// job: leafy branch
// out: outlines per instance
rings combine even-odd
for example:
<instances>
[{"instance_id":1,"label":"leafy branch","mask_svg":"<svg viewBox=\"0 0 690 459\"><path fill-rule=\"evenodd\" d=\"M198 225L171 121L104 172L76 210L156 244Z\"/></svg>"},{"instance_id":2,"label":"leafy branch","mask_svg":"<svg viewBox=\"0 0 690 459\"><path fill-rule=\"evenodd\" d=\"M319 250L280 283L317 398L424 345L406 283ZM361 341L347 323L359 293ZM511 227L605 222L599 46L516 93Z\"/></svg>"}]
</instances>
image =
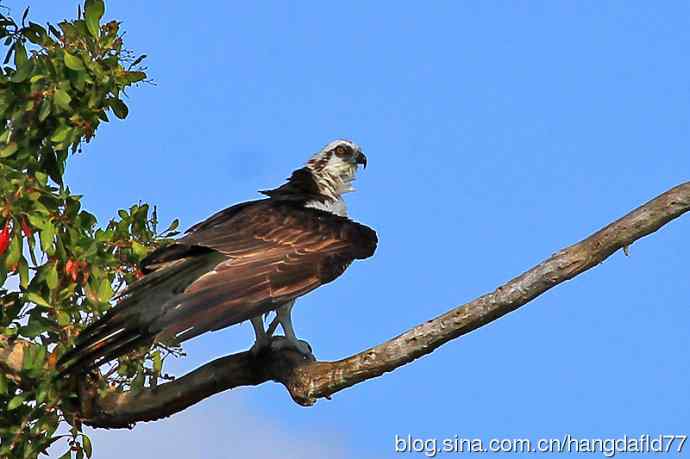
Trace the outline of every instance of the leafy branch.
<instances>
[{"instance_id":1,"label":"leafy branch","mask_svg":"<svg viewBox=\"0 0 690 459\"><path fill-rule=\"evenodd\" d=\"M83 327L108 309L114 293L139 275L138 262L174 232L173 227L159 234L155 208L142 202L118 211L118 216L99 228L95 216L82 208L81 198L62 182L69 155L80 152L112 114L123 120L130 111L121 97L126 89L147 79L142 59L125 48L118 21L100 22L106 9L102 0L87 0L77 19L43 26L29 20L28 8L18 21L0 11L0 39L6 49L0 75L0 283L0 370L0 457L35 457L57 439L54 434L69 405L71 388L61 386L53 377L54 362ZM114 373L104 384L129 389L143 386L147 380L159 379L163 363L157 348L128 356L116 363ZM89 456L88 441L76 423L72 429L69 454ZM16 279L17 288L7 288L9 279Z\"/></svg>"}]
</instances>

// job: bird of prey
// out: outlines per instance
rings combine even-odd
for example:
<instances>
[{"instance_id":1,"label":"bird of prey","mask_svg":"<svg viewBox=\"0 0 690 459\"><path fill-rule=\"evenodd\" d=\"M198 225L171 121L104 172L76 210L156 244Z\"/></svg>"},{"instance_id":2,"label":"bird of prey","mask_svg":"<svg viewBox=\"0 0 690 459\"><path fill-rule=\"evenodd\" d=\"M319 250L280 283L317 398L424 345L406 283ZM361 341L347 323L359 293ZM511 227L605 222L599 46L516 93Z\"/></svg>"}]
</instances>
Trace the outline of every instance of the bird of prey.
<instances>
[{"instance_id":1,"label":"bird of prey","mask_svg":"<svg viewBox=\"0 0 690 459\"><path fill-rule=\"evenodd\" d=\"M140 263L144 276L127 287L117 304L99 319L84 329L76 339L76 345L57 362L61 374L74 373L96 367L141 346L168 339L180 343L210 330L217 330L249 320L254 328L256 340L251 350L257 355L268 347L290 347L305 355L311 355L310 345L296 338L291 319L291 311L296 299L340 276L355 259L365 259L373 255L378 241L375 231L348 218L343 194L354 190L352 184L359 166L366 167L367 159L359 147L351 141L337 140L328 144L308 161L305 167L295 170L283 186L262 192L267 198L241 203L228 208L191 227L181 239L150 254ZM264 317L273 310L277 315L268 328L264 328ZM278 323L284 331L284 339L271 340Z\"/></svg>"}]
</instances>

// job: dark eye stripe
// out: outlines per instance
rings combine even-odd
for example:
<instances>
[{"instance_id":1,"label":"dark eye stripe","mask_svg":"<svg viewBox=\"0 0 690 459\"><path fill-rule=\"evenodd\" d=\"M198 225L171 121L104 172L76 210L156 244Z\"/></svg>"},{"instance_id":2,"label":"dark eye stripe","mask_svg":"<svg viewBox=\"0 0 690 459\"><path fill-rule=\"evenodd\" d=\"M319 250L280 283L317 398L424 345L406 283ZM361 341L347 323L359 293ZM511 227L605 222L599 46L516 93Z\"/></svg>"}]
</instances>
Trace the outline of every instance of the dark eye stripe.
<instances>
[{"instance_id":1,"label":"dark eye stripe","mask_svg":"<svg viewBox=\"0 0 690 459\"><path fill-rule=\"evenodd\" d=\"M335 148L335 153L338 157L342 157L347 155L351 153L348 148L343 147L345 146L340 145Z\"/></svg>"}]
</instances>

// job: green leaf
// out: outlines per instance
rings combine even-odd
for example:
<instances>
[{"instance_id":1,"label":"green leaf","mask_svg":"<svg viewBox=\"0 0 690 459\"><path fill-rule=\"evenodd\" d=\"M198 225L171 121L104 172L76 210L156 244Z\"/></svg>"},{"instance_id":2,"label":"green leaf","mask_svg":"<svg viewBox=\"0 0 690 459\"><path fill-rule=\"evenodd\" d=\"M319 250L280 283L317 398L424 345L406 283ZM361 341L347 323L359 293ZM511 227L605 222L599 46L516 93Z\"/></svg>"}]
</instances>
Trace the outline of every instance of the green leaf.
<instances>
[{"instance_id":1,"label":"green leaf","mask_svg":"<svg viewBox=\"0 0 690 459\"><path fill-rule=\"evenodd\" d=\"M9 402L7 406L7 411L11 411L17 408L23 403L25 399L25 395L21 394L23 395L17 395L12 398Z\"/></svg>"},{"instance_id":2,"label":"green leaf","mask_svg":"<svg viewBox=\"0 0 690 459\"><path fill-rule=\"evenodd\" d=\"M109 104L112 110L116 116L120 119L125 119L128 114L128 108L122 100L115 98L109 99Z\"/></svg>"},{"instance_id":3,"label":"green leaf","mask_svg":"<svg viewBox=\"0 0 690 459\"><path fill-rule=\"evenodd\" d=\"M28 27L24 28L24 34L32 43L43 46L45 45L52 44L52 42L47 35L47 30L35 22L30 22Z\"/></svg>"},{"instance_id":4,"label":"green leaf","mask_svg":"<svg viewBox=\"0 0 690 459\"><path fill-rule=\"evenodd\" d=\"M6 327L1 330L2 335L4 335L7 337L16 336L18 332L18 330L17 328L13 326L14 327Z\"/></svg>"},{"instance_id":5,"label":"green leaf","mask_svg":"<svg viewBox=\"0 0 690 459\"><path fill-rule=\"evenodd\" d=\"M70 95L66 91L62 89L57 89L54 94L53 98L58 107L59 107L66 111L71 111L70 103L72 99Z\"/></svg>"},{"instance_id":6,"label":"green leaf","mask_svg":"<svg viewBox=\"0 0 690 459\"><path fill-rule=\"evenodd\" d=\"M8 269L12 269L18 264L19 260L22 255L22 248L21 239L16 232L12 239L7 256L5 260L5 265Z\"/></svg>"},{"instance_id":7,"label":"green leaf","mask_svg":"<svg viewBox=\"0 0 690 459\"><path fill-rule=\"evenodd\" d=\"M42 102L40 106L39 113L39 121L43 122L50 115L51 109L51 104L49 99L45 98Z\"/></svg>"},{"instance_id":8,"label":"green leaf","mask_svg":"<svg viewBox=\"0 0 690 459\"><path fill-rule=\"evenodd\" d=\"M40 369L44 366L46 355L46 348L40 345L35 348L34 357L33 368L36 369Z\"/></svg>"},{"instance_id":9,"label":"green leaf","mask_svg":"<svg viewBox=\"0 0 690 459\"><path fill-rule=\"evenodd\" d=\"M48 391L46 387L42 387L38 390L37 394L36 399L37 404L42 404L40 403L44 402L48 395ZM45 348L40 348L43 349Z\"/></svg>"},{"instance_id":10,"label":"green leaf","mask_svg":"<svg viewBox=\"0 0 690 459\"><path fill-rule=\"evenodd\" d=\"M153 365L153 372L159 375L162 369L162 360L161 355L159 351L155 351L152 355Z\"/></svg>"},{"instance_id":11,"label":"green leaf","mask_svg":"<svg viewBox=\"0 0 690 459\"><path fill-rule=\"evenodd\" d=\"M98 38L100 33L99 22L103 15L105 10L105 6L103 0L86 0L85 5L85 10L84 12L86 25L89 32L93 37Z\"/></svg>"},{"instance_id":12,"label":"green leaf","mask_svg":"<svg viewBox=\"0 0 690 459\"><path fill-rule=\"evenodd\" d=\"M133 240L132 243L132 250L134 254L138 259L142 259L143 258L147 255L148 251L147 247Z\"/></svg>"},{"instance_id":13,"label":"green leaf","mask_svg":"<svg viewBox=\"0 0 690 459\"><path fill-rule=\"evenodd\" d=\"M19 261L18 266L18 270L20 278L20 286L23 288L27 288L30 281L28 263L24 257L22 256Z\"/></svg>"},{"instance_id":14,"label":"green leaf","mask_svg":"<svg viewBox=\"0 0 690 459\"><path fill-rule=\"evenodd\" d=\"M25 65L29 61L27 52L21 40L17 40L14 45L15 59L15 66L17 69Z\"/></svg>"},{"instance_id":15,"label":"green leaf","mask_svg":"<svg viewBox=\"0 0 690 459\"><path fill-rule=\"evenodd\" d=\"M65 125L59 127L55 130L53 135L51 136L50 140L55 143L62 143L68 138L71 133L73 129L72 127Z\"/></svg>"},{"instance_id":16,"label":"green leaf","mask_svg":"<svg viewBox=\"0 0 690 459\"><path fill-rule=\"evenodd\" d=\"M58 285L58 280L57 263L51 263L47 270L45 278L46 278L46 283L49 289L54 290Z\"/></svg>"},{"instance_id":17,"label":"green leaf","mask_svg":"<svg viewBox=\"0 0 690 459\"><path fill-rule=\"evenodd\" d=\"M82 443L83 449L87 457L87 458L91 458L92 454L92 446L90 438L85 434L82 434Z\"/></svg>"},{"instance_id":18,"label":"green leaf","mask_svg":"<svg viewBox=\"0 0 690 459\"><path fill-rule=\"evenodd\" d=\"M50 303L43 298L42 296L35 292L27 292L25 296L27 300L35 304L46 307L51 307Z\"/></svg>"},{"instance_id":19,"label":"green leaf","mask_svg":"<svg viewBox=\"0 0 690 459\"><path fill-rule=\"evenodd\" d=\"M172 232L176 230L179 226L179 219L174 219L168 227L162 234L164 234Z\"/></svg>"},{"instance_id":20,"label":"green leaf","mask_svg":"<svg viewBox=\"0 0 690 459\"><path fill-rule=\"evenodd\" d=\"M143 80L147 77L146 73L141 71L129 71L124 74L124 79L127 84L133 84Z\"/></svg>"},{"instance_id":21,"label":"green leaf","mask_svg":"<svg viewBox=\"0 0 690 459\"><path fill-rule=\"evenodd\" d=\"M24 12L22 16L22 24L23 26L28 16L30 9L30 7L27 7L24 11Z\"/></svg>"},{"instance_id":22,"label":"green leaf","mask_svg":"<svg viewBox=\"0 0 690 459\"><path fill-rule=\"evenodd\" d=\"M64 50L64 61L66 66L71 70L80 71L85 69L83 62L79 56L76 56Z\"/></svg>"},{"instance_id":23,"label":"green leaf","mask_svg":"<svg viewBox=\"0 0 690 459\"><path fill-rule=\"evenodd\" d=\"M18 66L15 72L10 79L13 83L20 83L26 80L29 76L33 70L33 61L29 60L20 66Z\"/></svg>"},{"instance_id":24,"label":"green leaf","mask_svg":"<svg viewBox=\"0 0 690 459\"><path fill-rule=\"evenodd\" d=\"M55 226L49 221L46 221L44 226L40 233L41 248L45 252L51 256L54 251L54 239L56 232Z\"/></svg>"},{"instance_id":25,"label":"green leaf","mask_svg":"<svg viewBox=\"0 0 690 459\"><path fill-rule=\"evenodd\" d=\"M107 276L101 280L98 287L97 296L98 300L102 303L107 303L111 299L113 291L112 290L112 286L110 281Z\"/></svg>"},{"instance_id":26,"label":"green leaf","mask_svg":"<svg viewBox=\"0 0 690 459\"><path fill-rule=\"evenodd\" d=\"M143 371L138 371L137 374L132 382L132 387L137 390L142 389L144 386L146 379L145 380L145 375Z\"/></svg>"},{"instance_id":27,"label":"green leaf","mask_svg":"<svg viewBox=\"0 0 690 459\"><path fill-rule=\"evenodd\" d=\"M31 346L26 348L24 353L22 367L23 370L30 370L34 368L35 359L36 355L36 351L35 346Z\"/></svg>"},{"instance_id":28,"label":"green leaf","mask_svg":"<svg viewBox=\"0 0 690 459\"><path fill-rule=\"evenodd\" d=\"M49 30L56 38L60 39L61 38L61 34L53 25L49 24L48 25Z\"/></svg>"},{"instance_id":29,"label":"green leaf","mask_svg":"<svg viewBox=\"0 0 690 459\"><path fill-rule=\"evenodd\" d=\"M35 176L39 183L40 184L45 186L47 184L48 178L48 174L45 173L41 171L36 171Z\"/></svg>"},{"instance_id":30,"label":"green leaf","mask_svg":"<svg viewBox=\"0 0 690 459\"><path fill-rule=\"evenodd\" d=\"M20 327L19 333L24 336L28 338L34 338L39 335L46 331L46 325L39 321L31 321L25 326Z\"/></svg>"},{"instance_id":31,"label":"green leaf","mask_svg":"<svg viewBox=\"0 0 690 459\"><path fill-rule=\"evenodd\" d=\"M58 301L62 302L66 300L70 297L75 294L76 284L70 282L66 287L59 292L58 297ZM69 320L68 317L61 318L60 313L68 314L63 311L57 311L57 317L58 321L63 320ZM63 325L65 324L60 324Z\"/></svg>"},{"instance_id":32,"label":"green leaf","mask_svg":"<svg viewBox=\"0 0 690 459\"><path fill-rule=\"evenodd\" d=\"M7 395L8 391L8 382L6 376L2 373L0 373L0 395L3 396Z\"/></svg>"},{"instance_id":33,"label":"green leaf","mask_svg":"<svg viewBox=\"0 0 690 459\"><path fill-rule=\"evenodd\" d=\"M47 78L47 76L45 75L38 74L32 76L29 81L32 83L34 83L38 81L40 81Z\"/></svg>"},{"instance_id":34,"label":"green leaf","mask_svg":"<svg viewBox=\"0 0 690 459\"><path fill-rule=\"evenodd\" d=\"M147 58L147 54L143 54L138 57L131 63L130 68L131 68L138 65L139 64L145 59Z\"/></svg>"},{"instance_id":35,"label":"green leaf","mask_svg":"<svg viewBox=\"0 0 690 459\"><path fill-rule=\"evenodd\" d=\"M57 317L56 317L58 325L62 326L63 327L69 324L71 321L70 315L66 312L62 310L58 310L57 313Z\"/></svg>"},{"instance_id":36,"label":"green leaf","mask_svg":"<svg viewBox=\"0 0 690 459\"><path fill-rule=\"evenodd\" d=\"M16 152L18 147L16 142L13 142L8 144L1 149L0 150L0 158L6 158L13 155Z\"/></svg>"},{"instance_id":37,"label":"green leaf","mask_svg":"<svg viewBox=\"0 0 690 459\"><path fill-rule=\"evenodd\" d=\"M12 105L14 99L13 94L10 94L6 92L4 93L0 93L0 114L4 114L7 109Z\"/></svg>"}]
</instances>

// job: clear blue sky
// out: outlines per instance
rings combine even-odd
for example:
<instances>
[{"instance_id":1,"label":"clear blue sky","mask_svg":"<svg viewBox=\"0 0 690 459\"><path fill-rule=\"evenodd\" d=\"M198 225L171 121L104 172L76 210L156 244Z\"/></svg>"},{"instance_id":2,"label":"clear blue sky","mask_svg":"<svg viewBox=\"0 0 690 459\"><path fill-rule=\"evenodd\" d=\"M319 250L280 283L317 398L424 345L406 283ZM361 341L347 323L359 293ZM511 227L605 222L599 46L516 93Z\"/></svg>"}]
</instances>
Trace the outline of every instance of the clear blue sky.
<instances>
[{"instance_id":1,"label":"clear blue sky","mask_svg":"<svg viewBox=\"0 0 690 459\"><path fill-rule=\"evenodd\" d=\"M689 2L683 1L345 2L157 2L110 2L106 16L124 21L128 46L149 55L148 65L157 85L130 90L130 118L101 127L96 140L69 164L68 182L102 221L139 199L158 204L163 221L179 217L185 227L230 204L256 197L256 190L276 186L315 151L336 137L351 138L363 146L370 162L349 202L352 217L377 229L381 242L375 258L353 265L341 279L299 301L295 311L297 333L311 342L319 359L338 359L377 343L484 293L690 176ZM631 247L629 258L619 252L597 268L553 290L513 314L449 344L413 364L343 392L308 409L296 406L276 383L223 393L165 421L137 426L134 431L94 432L96 458L143 457L159 450L167 457L393 458L394 435L537 438L564 435L611 437L622 435L690 433L690 345L689 218L684 217ZM249 347L253 336L248 324L198 338L187 346L189 356L171 367L179 375L216 357ZM73 16L77 1L5 1L18 14L25 3L33 4L32 18L51 21Z\"/></svg>"}]
</instances>

